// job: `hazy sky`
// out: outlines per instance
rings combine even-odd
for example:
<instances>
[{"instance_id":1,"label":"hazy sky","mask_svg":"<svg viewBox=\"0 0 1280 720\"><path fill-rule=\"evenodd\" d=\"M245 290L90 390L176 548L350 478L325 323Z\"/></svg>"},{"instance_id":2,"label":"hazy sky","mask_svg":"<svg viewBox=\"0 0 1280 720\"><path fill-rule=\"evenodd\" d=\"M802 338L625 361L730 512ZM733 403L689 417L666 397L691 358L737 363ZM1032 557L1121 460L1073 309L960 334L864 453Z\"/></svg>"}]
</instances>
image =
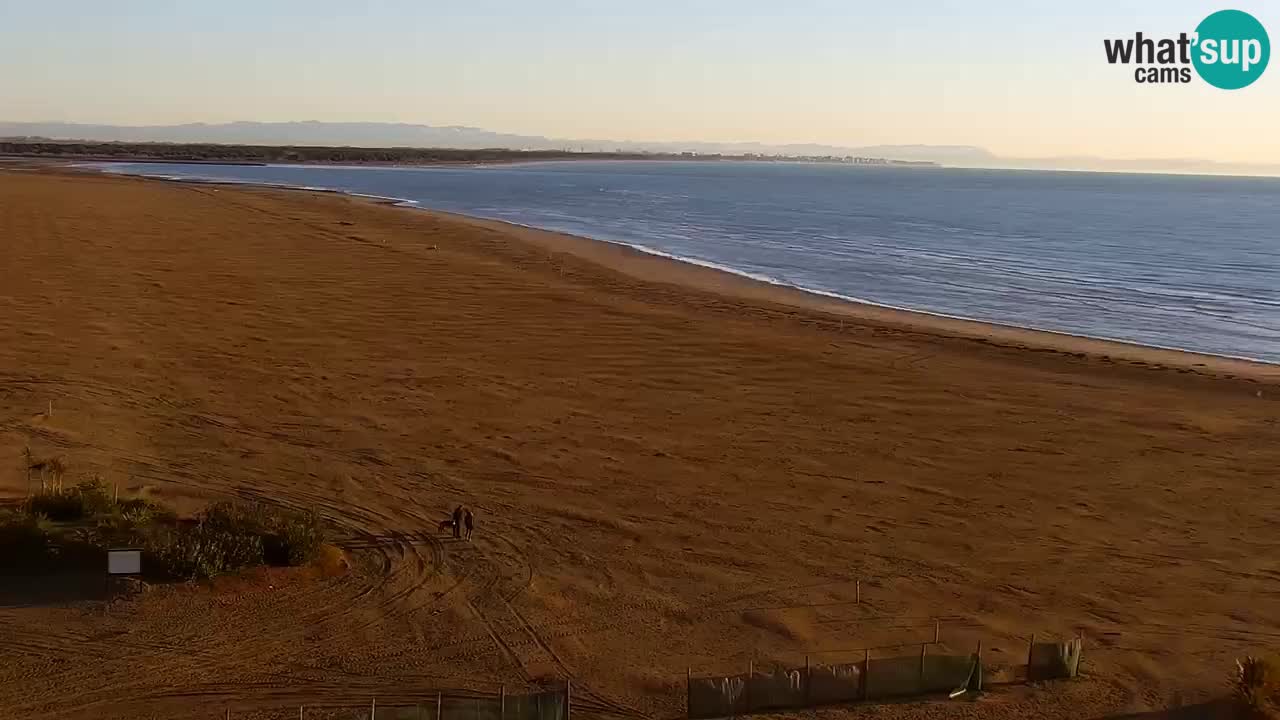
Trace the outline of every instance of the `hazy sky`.
<instances>
[{"instance_id":1,"label":"hazy sky","mask_svg":"<svg viewBox=\"0 0 1280 720\"><path fill-rule=\"evenodd\" d=\"M1196 157L1228 161L1280 162L1280 59L1251 88L1227 93L1197 80L1191 85L1137 85L1130 69L1105 63L1102 38L1189 32L1210 12L1232 6L1253 13L1280 45L1280 0L1231 0L1229 4L1175 0L968 1L926 0L541 1L451 0L214 0L204 1L0 0L0 119L145 124L247 120L361 120L473 126L554 137L649 140L745 140L862 145L886 143L974 144L1008 156Z\"/></svg>"}]
</instances>

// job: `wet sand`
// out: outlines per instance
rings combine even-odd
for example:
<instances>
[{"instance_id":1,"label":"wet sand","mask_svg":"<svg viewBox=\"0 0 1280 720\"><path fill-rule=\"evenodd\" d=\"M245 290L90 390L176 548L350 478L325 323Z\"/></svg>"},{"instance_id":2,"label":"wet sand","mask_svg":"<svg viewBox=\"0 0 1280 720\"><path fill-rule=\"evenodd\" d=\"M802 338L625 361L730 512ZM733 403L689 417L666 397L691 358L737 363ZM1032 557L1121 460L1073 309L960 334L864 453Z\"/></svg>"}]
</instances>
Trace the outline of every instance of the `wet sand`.
<instances>
[{"instance_id":1,"label":"wet sand","mask_svg":"<svg viewBox=\"0 0 1280 720\"><path fill-rule=\"evenodd\" d=\"M938 702L876 707L877 717L1104 717L1211 697L1222 689L1234 657L1280 640L1279 498L1280 382L1276 367L1030 332L842 303L579 238L331 195L8 169L0 173L0 451L16 463L22 447L66 455L73 475L94 473L190 507L229 495L320 508L352 550L356 572L335 581L288 573L155 591L101 613L70 605L0 599L0 710L26 717L200 717L247 710L427 693L430 689L573 676L586 712L672 717L682 711L684 674L862 655L860 647L930 640L940 619L944 644L963 652L981 639L993 665L1015 665L1031 633L1085 634L1089 680L1043 691L999 687L978 705ZM458 501L478 510L475 544L434 536L435 522ZM26 483L18 472L0 475L0 490L17 497Z\"/></svg>"}]
</instances>

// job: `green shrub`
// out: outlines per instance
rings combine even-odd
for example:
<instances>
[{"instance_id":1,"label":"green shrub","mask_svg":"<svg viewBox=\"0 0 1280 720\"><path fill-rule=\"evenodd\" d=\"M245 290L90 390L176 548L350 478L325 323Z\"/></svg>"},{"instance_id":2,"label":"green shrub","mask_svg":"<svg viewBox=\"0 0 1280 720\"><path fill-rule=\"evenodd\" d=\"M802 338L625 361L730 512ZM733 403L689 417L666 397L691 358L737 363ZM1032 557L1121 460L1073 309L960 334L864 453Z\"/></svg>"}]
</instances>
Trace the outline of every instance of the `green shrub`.
<instances>
[{"instance_id":1,"label":"green shrub","mask_svg":"<svg viewBox=\"0 0 1280 720\"><path fill-rule=\"evenodd\" d=\"M213 527L227 529L236 529L261 534L269 533L274 525L273 512L261 504L251 503L229 502L224 501L209 505L200 516L200 520L203 524Z\"/></svg>"},{"instance_id":2,"label":"green shrub","mask_svg":"<svg viewBox=\"0 0 1280 720\"><path fill-rule=\"evenodd\" d=\"M124 515L114 515L101 518L93 528L78 528L73 534L73 539L84 544L90 544L105 549L116 547L137 547L142 545L150 534L154 534L151 524L134 522Z\"/></svg>"},{"instance_id":3,"label":"green shrub","mask_svg":"<svg viewBox=\"0 0 1280 720\"><path fill-rule=\"evenodd\" d=\"M27 512L0 516L0 569L39 572L45 572L77 567L100 567L104 565L107 543L97 530L92 528L78 528L71 532L58 533L50 519L44 515Z\"/></svg>"},{"instance_id":4,"label":"green shrub","mask_svg":"<svg viewBox=\"0 0 1280 720\"><path fill-rule=\"evenodd\" d=\"M302 564L315 556L322 540L318 519L308 515L275 510L259 504L228 502L219 502L208 507L194 524L154 530L144 543L144 559L149 574L172 579L208 578L218 574L264 564ZM121 509L122 521L157 511L131 505Z\"/></svg>"},{"instance_id":5,"label":"green shrub","mask_svg":"<svg viewBox=\"0 0 1280 720\"><path fill-rule=\"evenodd\" d=\"M83 516L94 516L117 512L117 503L110 488L109 489L100 477L95 478L78 483L73 490L79 494Z\"/></svg>"},{"instance_id":6,"label":"green shrub","mask_svg":"<svg viewBox=\"0 0 1280 720\"><path fill-rule=\"evenodd\" d=\"M153 513L158 513L171 512L159 505L143 498L127 498L118 502L118 508L121 513L143 510Z\"/></svg>"},{"instance_id":7,"label":"green shrub","mask_svg":"<svg viewBox=\"0 0 1280 720\"><path fill-rule=\"evenodd\" d=\"M237 570L264 564L264 545L263 538L256 534L242 530L230 529L202 528L203 533L212 547L216 548L222 559L222 571Z\"/></svg>"},{"instance_id":8,"label":"green shrub","mask_svg":"<svg viewBox=\"0 0 1280 720\"><path fill-rule=\"evenodd\" d=\"M26 508L29 514L43 516L55 521L62 522L79 520L84 517L84 508L81 496L73 489L48 489L33 495L27 500Z\"/></svg>"},{"instance_id":9,"label":"green shrub","mask_svg":"<svg viewBox=\"0 0 1280 720\"><path fill-rule=\"evenodd\" d=\"M300 513L293 512L281 514L277 519L277 523L272 533L264 538L265 544L265 556L268 563L275 565L300 566L309 562L316 558L325 539L318 515L314 513Z\"/></svg>"},{"instance_id":10,"label":"green shrub","mask_svg":"<svg viewBox=\"0 0 1280 720\"><path fill-rule=\"evenodd\" d=\"M60 544L58 562L59 567L75 567L101 570L106 564L107 550L111 547L132 543L114 543L97 528L83 528L77 528L68 536L64 536Z\"/></svg>"},{"instance_id":11,"label":"green shrub","mask_svg":"<svg viewBox=\"0 0 1280 720\"><path fill-rule=\"evenodd\" d=\"M118 502L116 512L100 522L100 526L104 526L123 532L134 532L153 525L174 525L177 521L177 515L168 508L141 498L132 498Z\"/></svg>"},{"instance_id":12,"label":"green shrub","mask_svg":"<svg viewBox=\"0 0 1280 720\"><path fill-rule=\"evenodd\" d=\"M316 557L324 540L324 535L318 515L314 513L285 510L254 503L221 502L210 506L201 516L204 524L212 527L254 533L260 536L263 542L264 558L267 564L279 566L296 566L306 564Z\"/></svg>"},{"instance_id":13,"label":"green shrub","mask_svg":"<svg viewBox=\"0 0 1280 720\"><path fill-rule=\"evenodd\" d=\"M107 549L114 547L143 547L143 571L153 578L184 580L202 578L264 564L291 566L306 564L317 557L325 538L317 514L277 509L260 504L225 502L212 504L194 522L180 523L171 510L138 497L117 502L102 481L94 478L68 490L47 490L29 499L22 513L10 513L0 518L0 568L20 565L32 568L104 564ZM64 522L91 519L94 523L56 530L49 520Z\"/></svg>"},{"instance_id":14,"label":"green shrub","mask_svg":"<svg viewBox=\"0 0 1280 720\"><path fill-rule=\"evenodd\" d=\"M110 491L99 477L89 480L83 481L72 488L55 488L43 490L27 499L27 508L29 512L44 515L55 521L68 522L116 512L117 505Z\"/></svg>"},{"instance_id":15,"label":"green shrub","mask_svg":"<svg viewBox=\"0 0 1280 720\"><path fill-rule=\"evenodd\" d=\"M263 540L259 535L241 530L202 522L198 524L159 530L147 537L144 543L144 569L148 574L159 578L184 580L209 578L222 573L263 564Z\"/></svg>"},{"instance_id":16,"label":"green shrub","mask_svg":"<svg viewBox=\"0 0 1280 720\"><path fill-rule=\"evenodd\" d=\"M150 535L144 544L143 553L143 570L148 575L163 579L189 579L216 574L216 570L209 554L200 547L192 533L176 530L167 530Z\"/></svg>"},{"instance_id":17,"label":"green shrub","mask_svg":"<svg viewBox=\"0 0 1280 720\"><path fill-rule=\"evenodd\" d=\"M46 516L32 513L8 513L0 514L0 567L7 569L40 569L46 567L55 558L56 550L49 520Z\"/></svg>"}]
</instances>

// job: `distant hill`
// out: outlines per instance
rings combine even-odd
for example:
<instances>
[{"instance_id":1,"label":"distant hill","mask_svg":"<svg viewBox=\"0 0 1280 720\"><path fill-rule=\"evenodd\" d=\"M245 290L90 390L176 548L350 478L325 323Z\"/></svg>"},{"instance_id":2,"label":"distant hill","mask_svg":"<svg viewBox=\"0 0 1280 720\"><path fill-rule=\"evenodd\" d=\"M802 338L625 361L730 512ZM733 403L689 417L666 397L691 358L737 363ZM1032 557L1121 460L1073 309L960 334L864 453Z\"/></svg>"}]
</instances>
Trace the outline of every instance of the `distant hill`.
<instances>
[{"instance_id":1,"label":"distant hill","mask_svg":"<svg viewBox=\"0 0 1280 720\"><path fill-rule=\"evenodd\" d=\"M955 163L963 166L1007 169L1060 170L1131 173L1265 176L1272 177L1280 176L1280 164L1229 162L1189 158L1102 158L1091 156L1070 156L1064 157L1030 158L999 158L991 164L969 165L965 163Z\"/></svg>"},{"instance_id":2,"label":"distant hill","mask_svg":"<svg viewBox=\"0 0 1280 720\"><path fill-rule=\"evenodd\" d=\"M953 167L1164 173L1188 173L1280 176L1280 164L1237 163L1191 158L1165 159L1113 159L1083 155L1066 157L1012 158L998 156L981 147L962 145L883 145L859 147L816 144L772 144L751 142L653 141L570 139L497 132L473 127L370 122L240 122L217 124L200 123L162 126L126 126L43 122L21 123L0 121L0 138L100 141L130 143L160 143L377 148L417 148L479 150L499 149L593 153L684 153L780 156L849 156L936 163Z\"/></svg>"},{"instance_id":3,"label":"distant hill","mask_svg":"<svg viewBox=\"0 0 1280 720\"><path fill-rule=\"evenodd\" d=\"M24 123L0 122L0 137L38 137L55 139L126 142L211 143L246 145L287 145L480 149L567 150L591 152L629 152L749 154L801 156L846 155L913 161L932 161L947 164L978 164L996 159L983 148L967 146L892 145L865 147L847 147L816 144L769 144L749 142L655 141L561 139L497 132L471 127L366 122L346 123L306 121L302 122L236 122L220 124L201 123L163 126L123 126L68 123Z\"/></svg>"}]
</instances>

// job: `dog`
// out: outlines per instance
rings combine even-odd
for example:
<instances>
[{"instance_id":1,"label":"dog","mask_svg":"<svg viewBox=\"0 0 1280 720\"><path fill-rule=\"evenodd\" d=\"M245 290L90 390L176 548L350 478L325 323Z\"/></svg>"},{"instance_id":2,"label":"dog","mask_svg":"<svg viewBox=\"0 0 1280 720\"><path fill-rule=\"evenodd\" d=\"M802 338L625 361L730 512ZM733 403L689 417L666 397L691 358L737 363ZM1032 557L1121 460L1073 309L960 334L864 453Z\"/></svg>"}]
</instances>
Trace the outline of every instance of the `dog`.
<instances>
[{"instance_id":1,"label":"dog","mask_svg":"<svg viewBox=\"0 0 1280 720\"><path fill-rule=\"evenodd\" d=\"M444 519L438 525L438 532L453 532L455 527L454 521L451 519Z\"/></svg>"}]
</instances>

